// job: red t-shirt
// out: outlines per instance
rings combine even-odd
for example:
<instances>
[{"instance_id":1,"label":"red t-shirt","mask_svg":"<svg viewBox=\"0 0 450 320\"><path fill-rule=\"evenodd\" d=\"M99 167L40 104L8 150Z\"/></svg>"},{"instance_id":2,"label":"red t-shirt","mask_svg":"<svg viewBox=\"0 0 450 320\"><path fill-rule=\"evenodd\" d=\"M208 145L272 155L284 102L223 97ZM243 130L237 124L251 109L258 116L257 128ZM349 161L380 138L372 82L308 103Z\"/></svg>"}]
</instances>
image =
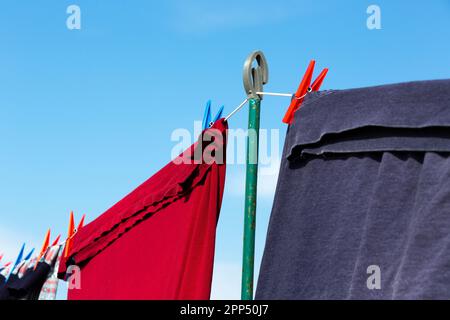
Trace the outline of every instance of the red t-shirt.
<instances>
[{"instance_id":1,"label":"red t-shirt","mask_svg":"<svg viewBox=\"0 0 450 320\"><path fill-rule=\"evenodd\" d=\"M77 232L73 239L73 245L68 258L63 260L60 265L59 276L64 277L67 265L76 265L80 267L79 281L80 289L69 289L68 300L81 299L209 299L212 279L216 226L219 215L223 193L225 176L226 122L220 119L212 128L203 132L202 136L206 136L214 130L213 141L196 142L176 159L190 160L190 163L176 164L173 160L153 176L100 216ZM208 154L216 155L218 149L223 154L223 163L192 161L198 150L204 155L209 148ZM74 283L75 279L69 279L69 284ZM217 151L211 153L211 148Z\"/></svg>"}]
</instances>

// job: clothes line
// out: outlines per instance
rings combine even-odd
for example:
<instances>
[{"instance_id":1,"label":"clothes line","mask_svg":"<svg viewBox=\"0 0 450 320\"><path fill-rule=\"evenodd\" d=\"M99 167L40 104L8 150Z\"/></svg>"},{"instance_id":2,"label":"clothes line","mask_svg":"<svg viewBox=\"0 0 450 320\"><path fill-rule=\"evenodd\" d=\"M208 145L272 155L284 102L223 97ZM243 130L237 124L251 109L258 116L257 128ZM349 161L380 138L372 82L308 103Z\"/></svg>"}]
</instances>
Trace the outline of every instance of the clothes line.
<instances>
[{"instance_id":1,"label":"clothes line","mask_svg":"<svg viewBox=\"0 0 450 320\"><path fill-rule=\"evenodd\" d=\"M292 98L294 95L295 94L283 93L266 92L256 92L256 94L261 95L279 96L290 97Z\"/></svg>"},{"instance_id":2,"label":"clothes line","mask_svg":"<svg viewBox=\"0 0 450 320\"><path fill-rule=\"evenodd\" d=\"M258 95L278 96L280 97L289 97L292 99L294 99L299 100L304 98L307 94L311 92L310 89L308 92L299 97L296 97L295 94L284 93L266 92L261 92L259 91L255 93ZM230 118L236 113L248 102L249 98L247 98L242 102L227 116L225 118L226 122Z\"/></svg>"}]
</instances>

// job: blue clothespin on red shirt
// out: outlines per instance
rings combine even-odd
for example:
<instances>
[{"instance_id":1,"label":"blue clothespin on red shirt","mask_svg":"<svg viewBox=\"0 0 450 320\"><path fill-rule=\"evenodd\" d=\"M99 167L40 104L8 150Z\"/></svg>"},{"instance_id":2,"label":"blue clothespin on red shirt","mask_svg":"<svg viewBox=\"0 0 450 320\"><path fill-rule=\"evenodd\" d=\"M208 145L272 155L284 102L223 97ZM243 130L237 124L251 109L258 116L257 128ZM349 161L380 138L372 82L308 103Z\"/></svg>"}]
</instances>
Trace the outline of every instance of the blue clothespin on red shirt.
<instances>
[{"instance_id":1,"label":"blue clothespin on red shirt","mask_svg":"<svg viewBox=\"0 0 450 320\"><path fill-rule=\"evenodd\" d=\"M294 114L300 107L303 101L305 96L308 92L315 91L319 91L321 85L328 71L328 68L323 69L319 75L314 81L311 86L312 77L314 69L315 64L315 60L311 60L308 67L298 88L290 103L288 110L283 118L283 122L288 124L292 124L294 118Z\"/></svg>"},{"instance_id":2,"label":"blue clothespin on red shirt","mask_svg":"<svg viewBox=\"0 0 450 320\"><path fill-rule=\"evenodd\" d=\"M223 104L220 108L218 112L214 118L212 118L211 113L211 100L208 100L206 104L202 124L202 130L204 130L210 127L218 120L222 117L222 115L224 107Z\"/></svg>"}]
</instances>

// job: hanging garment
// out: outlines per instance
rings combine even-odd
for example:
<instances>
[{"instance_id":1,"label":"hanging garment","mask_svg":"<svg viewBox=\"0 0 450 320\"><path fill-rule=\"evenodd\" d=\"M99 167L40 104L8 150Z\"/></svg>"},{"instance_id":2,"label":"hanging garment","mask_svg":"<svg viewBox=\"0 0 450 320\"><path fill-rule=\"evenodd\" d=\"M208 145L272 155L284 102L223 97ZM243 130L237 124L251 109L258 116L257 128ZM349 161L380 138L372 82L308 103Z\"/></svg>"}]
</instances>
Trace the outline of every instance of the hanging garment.
<instances>
[{"instance_id":1,"label":"hanging garment","mask_svg":"<svg viewBox=\"0 0 450 320\"><path fill-rule=\"evenodd\" d=\"M9 300L9 292L6 286L5 287L5 283L4 282L1 286L0 284L0 301L3 300Z\"/></svg>"},{"instance_id":2,"label":"hanging garment","mask_svg":"<svg viewBox=\"0 0 450 320\"><path fill-rule=\"evenodd\" d=\"M69 288L68 299L209 299L211 286L216 226L221 205L225 175L226 122L219 120L212 128L203 132L203 143L196 143L103 214L77 232L73 239L73 245L68 258L61 263L59 277L63 278L68 276ZM81 268L78 286L75 278L77 269L67 270L69 265L75 265ZM215 156L218 163L211 161Z\"/></svg>"},{"instance_id":3,"label":"hanging garment","mask_svg":"<svg viewBox=\"0 0 450 320\"><path fill-rule=\"evenodd\" d=\"M309 94L295 116L294 124L288 129L274 202L270 220L256 294L256 299L450 299L450 79L406 83L358 89L325 91Z\"/></svg>"},{"instance_id":4,"label":"hanging garment","mask_svg":"<svg viewBox=\"0 0 450 320\"><path fill-rule=\"evenodd\" d=\"M9 272L9 267L5 267L1 269L0 270L0 300L5 300L9 299L9 292L6 286L6 277L8 276Z\"/></svg>"},{"instance_id":5,"label":"hanging garment","mask_svg":"<svg viewBox=\"0 0 450 320\"><path fill-rule=\"evenodd\" d=\"M52 267L47 263L42 260L37 263L36 269L30 267L25 274L21 279L8 284L8 288L11 298L25 300L37 300L40 291Z\"/></svg>"},{"instance_id":6,"label":"hanging garment","mask_svg":"<svg viewBox=\"0 0 450 320\"><path fill-rule=\"evenodd\" d=\"M11 298L24 300L47 300L46 296L51 300L54 292L56 295L56 289L57 281L50 281L57 262L58 257L61 250L61 245L55 245L47 249L43 257L37 262L36 258L32 259L25 265L20 268L17 279L13 282L8 282L8 289ZM43 294L42 299L40 297L41 292ZM35 267L36 261L38 265Z\"/></svg>"},{"instance_id":7,"label":"hanging garment","mask_svg":"<svg viewBox=\"0 0 450 320\"><path fill-rule=\"evenodd\" d=\"M11 265L7 265L9 266L5 266L0 269L0 300L6 300L9 298L9 294L8 290L6 286L6 279L8 276L12 267Z\"/></svg>"},{"instance_id":8,"label":"hanging garment","mask_svg":"<svg viewBox=\"0 0 450 320\"><path fill-rule=\"evenodd\" d=\"M17 263L10 273L8 278L4 280L1 286L0 291L0 300L14 300L18 298L11 290L11 288L19 283L22 279L27 270L29 265L31 261L31 256L32 252L30 252L29 256L24 259ZM4 271L6 278L7 270Z\"/></svg>"},{"instance_id":9,"label":"hanging garment","mask_svg":"<svg viewBox=\"0 0 450 320\"><path fill-rule=\"evenodd\" d=\"M57 291L59 280L57 276L58 274L59 265L63 251L63 247L60 245L55 245L50 248L47 252L44 259L45 259L46 263L50 265L51 269L47 276L47 278L40 291L39 295L38 300L55 300L56 298Z\"/></svg>"}]
</instances>

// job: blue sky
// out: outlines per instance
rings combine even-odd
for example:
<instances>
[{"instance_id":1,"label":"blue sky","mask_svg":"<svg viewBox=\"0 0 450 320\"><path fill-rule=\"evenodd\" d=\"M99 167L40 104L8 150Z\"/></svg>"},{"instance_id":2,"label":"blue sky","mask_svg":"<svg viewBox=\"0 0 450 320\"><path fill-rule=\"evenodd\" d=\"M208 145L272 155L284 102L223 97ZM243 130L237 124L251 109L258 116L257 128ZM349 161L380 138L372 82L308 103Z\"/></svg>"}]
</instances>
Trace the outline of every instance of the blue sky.
<instances>
[{"instance_id":1,"label":"blue sky","mask_svg":"<svg viewBox=\"0 0 450 320\"><path fill-rule=\"evenodd\" d=\"M28 1L4 1L0 6L0 219L0 252L5 251L7 260L12 260L23 242L39 248L48 227L55 233L66 233L69 210L74 210L78 219L84 212L90 222L168 162L175 143L169 138L176 128L194 129L194 121L201 120L205 101L213 99L213 109L224 103L226 114L245 98L242 83L242 66L247 54L256 49L263 50L269 63L270 75L266 91L294 92L310 59L316 59L316 69L331 68L322 88L349 88L415 80L449 78L450 55L450 0L438 0L426 2L396 1L229 1L223 2L201 1ZM230 165L218 231L213 294L213 298L239 298L242 243L244 165ZM267 173L260 176L260 190L257 213L257 266L260 260L276 182L276 174ZM284 98L267 97L262 102L261 128L280 130L279 144L282 148L286 128L281 120L289 102ZM81 9L81 30L67 30L66 7L76 3ZM370 30L366 27L367 7L373 3L381 8L381 30ZM230 128L246 128L247 114L245 109L230 120Z\"/></svg>"}]
</instances>

